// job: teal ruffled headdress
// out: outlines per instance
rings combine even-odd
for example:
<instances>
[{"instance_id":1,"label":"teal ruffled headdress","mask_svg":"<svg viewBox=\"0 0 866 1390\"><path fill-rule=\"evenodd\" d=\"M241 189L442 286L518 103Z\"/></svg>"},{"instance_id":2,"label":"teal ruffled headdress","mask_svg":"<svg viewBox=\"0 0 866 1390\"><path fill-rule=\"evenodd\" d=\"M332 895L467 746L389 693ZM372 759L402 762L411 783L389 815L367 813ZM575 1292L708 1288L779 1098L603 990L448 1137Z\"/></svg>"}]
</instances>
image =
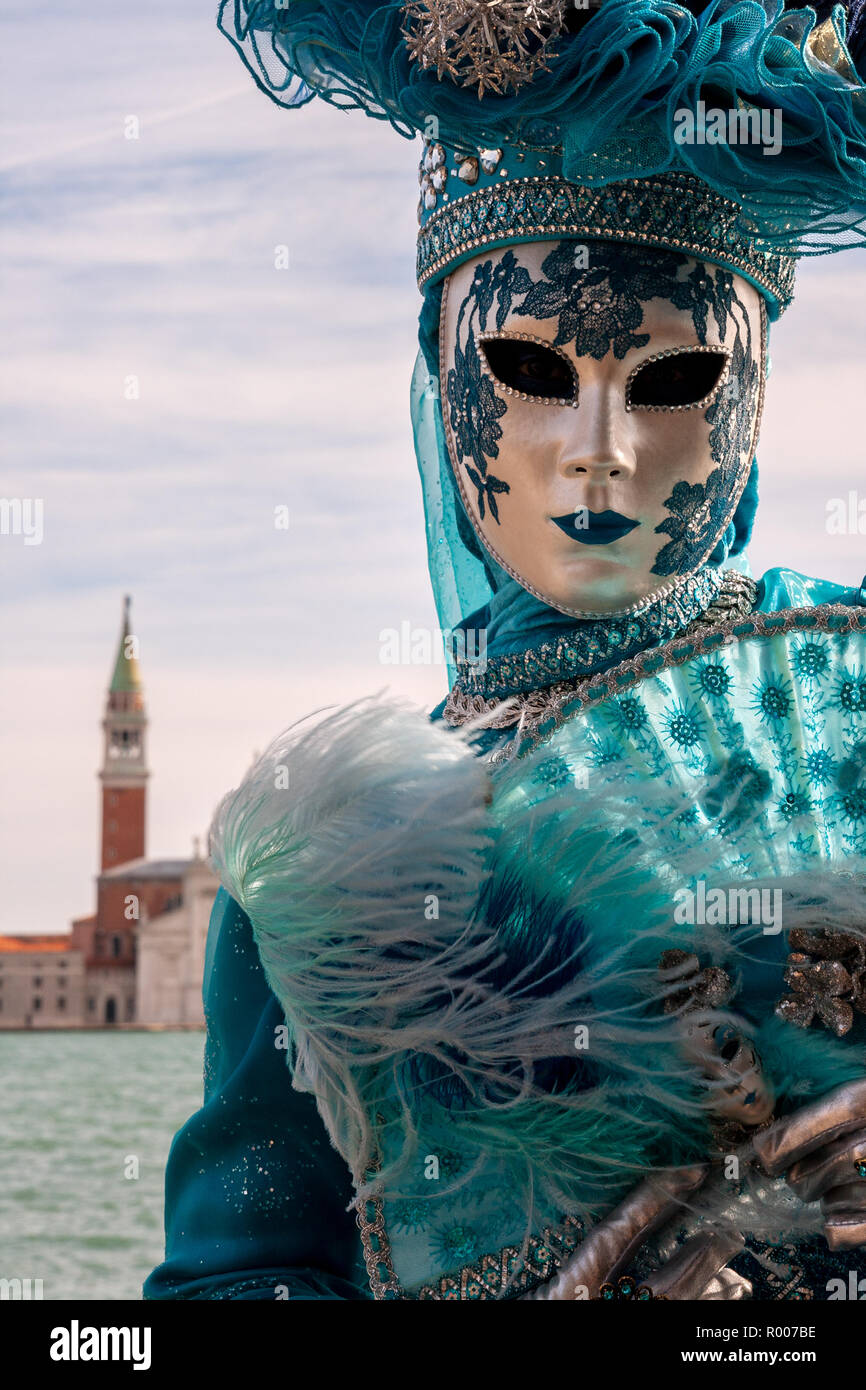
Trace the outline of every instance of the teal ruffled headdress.
<instances>
[{"instance_id":1,"label":"teal ruffled headdress","mask_svg":"<svg viewBox=\"0 0 866 1390\"><path fill-rule=\"evenodd\" d=\"M836 4L821 24L814 8L785 9L782 0L713 0L697 13L666 0L606 0L596 8L581 8L564 0L506 0L491 8L481 0L428 0L424 3L378 3L374 0L222 0L219 22L269 96L286 107L300 106L315 96L390 122L402 136L426 135L463 154L523 146L554 157L557 172L569 183L594 187L671 172L694 175L721 197L739 205L753 238L769 250L801 256L861 243L866 237L866 93L846 42L846 9ZM782 145L770 156L759 142L675 142L676 112L697 111L700 100L706 108L777 113ZM852 5L851 49L860 54L863 5ZM524 171L514 164L509 177L520 178Z\"/></svg>"},{"instance_id":2,"label":"teal ruffled headdress","mask_svg":"<svg viewBox=\"0 0 866 1390\"><path fill-rule=\"evenodd\" d=\"M481 550L455 493L443 433L436 347L442 281L456 265L486 249L539 239L609 240L680 251L744 276L763 294L770 320L778 317L792 299L795 259L866 243L866 89L857 67L866 57L866 1L786 9L783 0L693 0L686 5L654 0L388 0L222 0L218 21L269 98L288 108L301 106L314 97L388 121L404 137L425 139L420 163L418 280L424 296L412 397L413 428L425 499L430 566L442 628L450 628L489 601L505 577ZM720 564L744 549L756 505L756 467L735 516L712 561ZM722 139L713 117L728 119Z\"/></svg>"}]
</instances>

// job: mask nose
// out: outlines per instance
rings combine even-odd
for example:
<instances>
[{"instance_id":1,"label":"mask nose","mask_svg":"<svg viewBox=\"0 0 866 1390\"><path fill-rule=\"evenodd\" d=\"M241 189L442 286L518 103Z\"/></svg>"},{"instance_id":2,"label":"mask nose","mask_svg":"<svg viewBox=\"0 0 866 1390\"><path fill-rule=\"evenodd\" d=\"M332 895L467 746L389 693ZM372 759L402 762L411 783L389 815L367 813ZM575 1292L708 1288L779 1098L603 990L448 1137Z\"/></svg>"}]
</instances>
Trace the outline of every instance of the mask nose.
<instances>
[{"instance_id":1,"label":"mask nose","mask_svg":"<svg viewBox=\"0 0 866 1390\"><path fill-rule=\"evenodd\" d=\"M582 391L578 409L570 413L572 427L561 451L559 469L561 475L570 479L581 477L585 481L597 484L632 478L636 470L636 456L629 437L629 419L619 392L600 384Z\"/></svg>"}]
</instances>

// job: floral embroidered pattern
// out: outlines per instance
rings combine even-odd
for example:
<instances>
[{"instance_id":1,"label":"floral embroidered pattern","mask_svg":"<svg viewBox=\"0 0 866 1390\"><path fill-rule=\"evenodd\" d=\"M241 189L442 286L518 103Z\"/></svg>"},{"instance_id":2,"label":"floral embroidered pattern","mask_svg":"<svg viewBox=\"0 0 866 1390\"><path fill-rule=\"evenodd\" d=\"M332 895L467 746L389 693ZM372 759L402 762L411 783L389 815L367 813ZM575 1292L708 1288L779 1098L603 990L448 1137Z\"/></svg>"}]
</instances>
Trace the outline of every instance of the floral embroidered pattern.
<instances>
[{"instance_id":1,"label":"floral embroidered pattern","mask_svg":"<svg viewBox=\"0 0 866 1390\"><path fill-rule=\"evenodd\" d=\"M480 1301L510 1296L515 1297L552 1277L574 1251L586 1232L583 1224L576 1218L566 1217L562 1222L529 1239L525 1254L516 1246L507 1246L495 1252L475 1256L472 1261L440 1277L435 1283L424 1285L412 1296L422 1301Z\"/></svg>"},{"instance_id":2,"label":"floral embroidered pattern","mask_svg":"<svg viewBox=\"0 0 866 1390\"><path fill-rule=\"evenodd\" d=\"M434 1256L442 1268L448 1269L455 1268L461 1265L474 1263L483 1253L483 1240L479 1232L473 1226L458 1222L454 1222L441 1226L433 1233L431 1243Z\"/></svg>"},{"instance_id":3,"label":"floral embroidered pattern","mask_svg":"<svg viewBox=\"0 0 866 1390\"><path fill-rule=\"evenodd\" d=\"M477 353L472 342L465 354L458 344L455 349L455 365L449 374L450 421L457 447L464 459L473 459L473 464L465 463L467 474L477 490L480 517L484 519L486 498L494 519L498 520L497 493L508 493L508 485L488 473L488 458L496 458L502 431L497 421L506 411L507 405L496 393L492 381L482 373Z\"/></svg>"},{"instance_id":4,"label":"floral embroidered pattern","mask_svg":"<svg viewBox=\"0 0 866 1390\"><path fill-rule=\"evenodd\" d=\"M766 676L756 683L752 692L752 706L763 723L773 723L786 719L791 714L793 705L793 691L789 682L778 676Z\"/></svg>"},{"instance_id":5,"label":"floral embroidered pattern","mask_svg":"<svg viewBox=\"0 0 866 1390\"><path fill-rule=\"evenodd\" d=\"M536 746L523 730L513 744L525 774L519 785L531 808L570 780L601 813L624 857L640 842L658 847L658 863L672 866L697 843L710 845L721 881L755 879L835 865L857 871L866 853L866 711L859 710L866 624L864 608L830 606L736 617L720 629L703 626L664 649L644 652L639 663L624 663L600 678L590 697L578 697ZM403 1297L453 1300L509 1298L554 1272L550 1238L531 1246L523 1266L513 1229L496 1230L495 1217L508 1198L492 1167L475 1168L476 1151L465 1147L467 1184L447 1193L447 1202L432 1202L430 1222L422 1226L402 1189L384 1203ZM833 954L789 963L790 1022L805 1026L826 1018L834 1031L863 1022L864 976L861 938L851 934ZM671 984L695 990L695 1004L720 1000L729 982L715 967L683 973ZM519 921L510 946L517 968L534 958L534 943ZM429 1094L434 1074L415 1065L399 1092ZM778 1267L774 1297L794 1297L795 1282ZM429 1131L418 1146L420 1155L441 1154L439 1134ZM823 787L806 777L806 762L811 757L826 779ZM389 1287L378 1242L373 1247L381 1289ZM800 679L792 657L810 647ZM774 999L782 992L783 963L780 959ZM863 821L845 819L845 799L852 815L862 808ZM684 957L668 956L664 965L681 965ZM495 791L498 769L492 760L491 778ZM545 1210L533 1229L552 1219ZM792 935L791 950L802 949L800 939ZM417 1176L422 1195L428 1180Z\"/></svg>"}]
</instances>

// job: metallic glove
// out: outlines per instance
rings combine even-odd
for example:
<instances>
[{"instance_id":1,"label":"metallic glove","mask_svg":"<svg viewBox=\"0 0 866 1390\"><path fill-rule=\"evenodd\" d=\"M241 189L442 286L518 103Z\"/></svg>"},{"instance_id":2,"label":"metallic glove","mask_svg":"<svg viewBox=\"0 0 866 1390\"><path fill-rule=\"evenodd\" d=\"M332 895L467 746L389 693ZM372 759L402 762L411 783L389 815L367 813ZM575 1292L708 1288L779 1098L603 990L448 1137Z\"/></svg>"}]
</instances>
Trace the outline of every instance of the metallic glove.
<instances>
[{"instance_id":1,"label":"metallic glove","mask_svg":"<svg viewBox=\"0 0 866 1390\"><path fill-rule=\"evenodd\" d=\"M789 1187L804 1202L820 1201L825 1218L824 1231L830 1250L852 1249L866 1244L866 1080L841 1085L818 1101L795 1112L755 1136L754 1149L763 1168L772 1178L784 1173Z\"/></svg>"},{"instance_id":2,"label":"metallic glove","mask_svg":"<svg viewBox=\"0 0 866 1390\"><path fill-rule=\"evenodd\" d=\"M598 1299L600 1287L620 1275L650 1235L668 1221L702 1185L708 1170L702 1166L691 1166L649 1179L632 1191L609 1216L599 1223L553 1279L521 1297L525 1300L572 1300L582 1298ZM752 1286L724 1267L744 1245L739 1233L719 1233L706 1230L685 1243L663 1267L643 1281L654 1296L675 1300L742 1298Z\"/></svg>"}]
</instances>

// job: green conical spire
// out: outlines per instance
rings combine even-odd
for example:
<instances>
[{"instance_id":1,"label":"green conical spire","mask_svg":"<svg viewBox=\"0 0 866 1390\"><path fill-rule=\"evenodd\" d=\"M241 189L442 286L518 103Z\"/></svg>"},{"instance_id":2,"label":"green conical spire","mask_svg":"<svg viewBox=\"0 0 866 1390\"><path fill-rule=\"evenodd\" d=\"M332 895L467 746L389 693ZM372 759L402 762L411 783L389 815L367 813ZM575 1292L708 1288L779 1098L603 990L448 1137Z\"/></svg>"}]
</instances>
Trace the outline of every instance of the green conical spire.
<instances>
[{"instance_id":1,"label":"green conical spire","mask_svg":"<svg viewBox=\"0 0 866 1390\"><path fill-rule=\"evenodd\" d=\"M143 687L137 656L130 651L131 624L130 619L131 597L127 595L124 599L123 624L116 660L109 689L114 693L142 691Z\"/></svg>"}]
</instances>

